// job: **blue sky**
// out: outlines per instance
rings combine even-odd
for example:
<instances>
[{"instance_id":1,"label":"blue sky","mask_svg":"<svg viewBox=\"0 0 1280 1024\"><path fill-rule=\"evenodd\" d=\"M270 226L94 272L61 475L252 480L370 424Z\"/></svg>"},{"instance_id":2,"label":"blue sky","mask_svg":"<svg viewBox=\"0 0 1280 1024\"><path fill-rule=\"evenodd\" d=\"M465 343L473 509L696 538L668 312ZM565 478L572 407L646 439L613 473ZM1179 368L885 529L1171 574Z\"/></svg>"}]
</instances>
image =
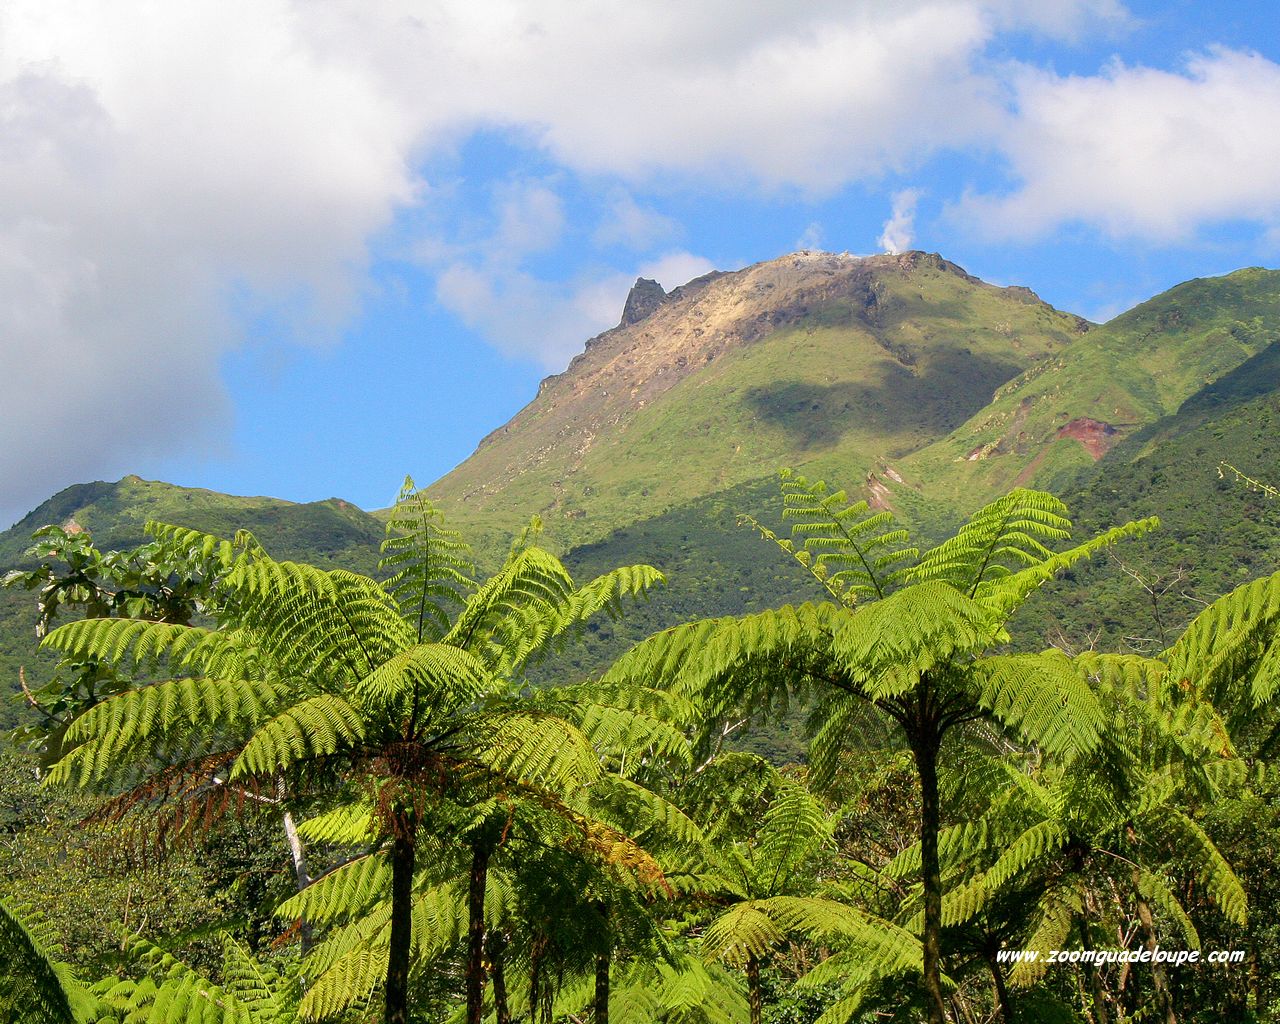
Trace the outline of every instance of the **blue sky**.
<instances>
[{"instance_id":1,"label":"blue sky","mask_svg":"<svg viewBox=\"0 0 1280 1024\"><path fill-rule=\"evenodd\" d=\"M62 486L132 473L194 486L309 500L338 495L370 508L389 503L406 472L424 484L442 475L533 396L540 377L561 370L588 337L615 324L628 286L640 274L672 287L712 268L733 269L803 247L863 253L916 247L939 252L990 282L1028 285L1056 306L1102 320L1186 278L1280 263L1280 23L1275 3L1122 3L1118 0L812 0L798 12L785 3L704 0L700 5L436 0L175 2L16 0L0 10L0 350L10 383L0 410L0 517L9 523Z\"/></svg>"}]
</instances>

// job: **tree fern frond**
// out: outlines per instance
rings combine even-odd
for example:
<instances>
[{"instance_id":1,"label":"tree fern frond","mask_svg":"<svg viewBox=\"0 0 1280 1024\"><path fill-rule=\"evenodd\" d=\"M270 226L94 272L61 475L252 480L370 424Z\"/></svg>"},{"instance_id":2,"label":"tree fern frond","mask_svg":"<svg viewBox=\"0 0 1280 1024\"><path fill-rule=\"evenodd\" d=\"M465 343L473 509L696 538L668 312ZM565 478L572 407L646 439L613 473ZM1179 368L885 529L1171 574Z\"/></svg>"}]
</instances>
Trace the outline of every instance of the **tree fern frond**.
<instances>
[{"instance_id":1,"label":"tree fern frond","mask_svg":"<svg viewBox=\"0 0 1280 1024\"><path fill-rule=\"evenodd\" d=\"M1158 517L1150 517L1112 528L1082 544L1058 553L1046 553L1037 561L1030 562L1026 567L1002 575L996 574L981 581L975 591L976 598L989 608L997 621L1006 621L1036 589L1082 560L1125 539L1138 537L1159 527Z\"/></svg>"},{"instance_id":2,"label":"tree fern frond","mask_svg":"<svg viewBox=\"0 0 1280 1024\"><path fill-rule=\"evenodd\" d=\"M1172 847L1186 855L1198 874L1207 894L1212 898L1227 919L1242 927L1247 921L1247 898L1239 878L1213 841L1199 824L1178 808L1166 805L1146 816L1149 825L1155 833L1167 836Z\"/></svg>"},{"instance_id":3,"label":"tree fern frond","mask_svg":"<svg viewBox=\"0 0 1280 1024\"><path fill-rule=\"evenodd\" d=\"M361 705L367 715L383 715L390 707L416 702L422 720L444 719L470 706L495 689L496 685L483 663L468 651L442 643L425 643L409 647L379 665L368 675L356 683L352 691L353 699Z\"/></svg>"},{"instance_id":4,"label":"tree fern frond","mask_svg":"<svg viewBox=\"0 0 1280 1024\"><path fill-rule=\"evenodd\" d=\"M527 641L519 626L528 627L534 609L541 610L549 620L574 592L573 581L559 559L539 548L527 548L510 559L501 571L482 584L468 599L442 642L470 650L492 667Z\"/></svg>"},{"instance_id":5,"label":"tree fern frond","mask_svg":"<svg viewBox=\"0 0 1280 1024\"><path fill-rule=\"evenodd\" d=\"M243 626L252 630L263 648L280 664L286 664L303 677L339 679L349 683L365 676L377 666L413 643L414 636L391 595L370 578L342 570L323 570L304 564L261 559L241 563L224 579L227 586L241 595L239 615Z\"/></svg>"},{"instance_id":6,"label":"tree fern frond","mask_svg":"<svg viewBox=\"0 0 1280 1024\"><path fill-rule=\"evenodd\" d=\"M919 674L961 653L981 649L992 641L987 612L976 602L945 582L929 581L907 588L849 614L835 635L832 646L850 676L864 685L872 696L894 696L915 686Z\"/></svg>"},{"instance_id":7,"label":"tree fern frond","mask_svg":"<svg viewBox=\"0 0 1280 1024\"><path fill-rule=\"evenodd\" d=\"M606 772L585 790L583 808L590 814L628 832L644 847L652 850L663 842L693 846L706 840L704 832L680 807L656 793L621 776Z\"/></svg>"},{"instance_id":8,"label":"tree fern frond","mask_svg":"<svg viewBox=\"0 0 1280 1024\"><path fill-rule=\"evenodd\" d=\"M984 583L1008 577L1027 566L1040 564L1051 556L1045 543L1069 537L1071 525L1065 514L1067 509L1057 498L1045 492L1017 489L991 502L975 513L956 534L921 556L918 563L903 573L909 582L943 581L972 597L977 597Z\"/></svg>"},{"instance_id":9,"label":"tree fern frond","mask_svg":"<svg viewBox=\"0 0 1280 1024\"><path fill-rule=\"evenodd\" d=\"M1163 657L1174 680L1188 680L1207 699L1217 706L1225 708L1260 703L1274 693L1277 685L1275 671L1280 665L1275 657L1266 657L1270 639L1280 619L1280 572L1239 587L1213 603L1198 615ZM1265 668L1264 674L1258 675L1259 665Z\"/></svg>"},{"instance_id":10,"label":"tree fern frond","mask_svg":"<svg viewBox=\"0 0 1280 1024\"><path fill-rule=\"evenodd\" d=\"M824 844L829 841L839 820L838 816L828 817L820 802L804 787L790 780L781 779L776 793L760 823L754 850L761 895L772 895L784 892L793 873Z\"/></svg>"},{"instance_id":11,"label":"tree fern frond","mask_svg":"<svg viewBox=\"0 0 1280 1024\"><path fill-rule=\"evenodd\" d=\"M331 810L307 819L298 825L298 833L307 841L344 846L355 846L368 842L375 833L375 817L373 805L362 801L358 801L341 805Z\"/></svg>"},{"instance_id":12,"label":"tree fern frond","mask_svg":"<svg viewBox=\"0 0 1280 1024\"><path fill-rule=\"evenodd\" d=\"M861 595L884 597L901 563L913 560L918 553L910 546L907 532L894 526L891 512L871 512L869 502L849 503L844 490L829 493L824 482L810 483L803 477L785 469L780 473L783 496L783 519L791 524L793 543L809 555L815 568L820 567L826 579L845 596L840 599L847 604Z\"/></svg>"},{"instance_id":13,"label":"tree fern frond","mask_svg":"<svg viewBox=\"0 0 1280 1024\"><path fill-rule=\"evenodd\" d=\"M979 660L973 667L973 675L979 688L979 703L998 719L1027 739L1057 755L1086 753L1096 747L1109 718L1092 689L1064 653L1051 650L1035 655L1004 655Z\"/></svg>"},{"instance_id":14,"label":"tree fern frond","mask_svg":"<svg viewBox=\"0 0 1280 1024\"><path fill-rule=\"evenodd\" d=\"M81 786L98 785L130 774L134 754L149 755L170 740L180 747L188 738L198 743L221 732L258 727L275 710L281 693L275 684L253 681L184 678L166 681L122 692L90 708L73 721L66 734L67 742L76 744L49 770L48 781L55 785L76 779Z\"/></svg>"},{"instance_id":15,"label":"tree fern frond","mask_svg":"<svg viewBox=\"0 0 1280 1024\"><path fill-rule=\"evenodd\" d=\"M257 729L245 744L232 766L231 778L254 774L271 774L297 761L328 755L357 744L364 736L364 720L347 701L333 694L321 694L295 704Z\"/></svg>"},{"instance_id":16,"label":"tree fern frond","mask_svg":"<svg viewBox=\"0 0 1280 1024\"><path fill-rule=\"evenodd\" d=\"M1144 868L1138 868L1136 880L1140 895L1146 898L1177 929L1187 949L1200 949L1200 942L1198 932L1186 911L1163 878Z\"/></svg>"},{"instance_id":17,"label":"tree fern frond","mask_svg":"<svg viewBox=\"0 0 1280 1024\"><path fill-rule=\"evenodd\" d=\"M501 776L550 792L555 792L594 782L600 777L601 771L597 755L586 736L571 724L555 717L518 712L499 714L486 718L482 745L477 751L477 759Z\"/></svg>"},{"instance_id":18,"label":"tree fern frond","mask_svg":"<svg viewBox=\"0 0 1280 1024\"><path fill-rule=\"evenodd\" d=\"M6 1019L34 1024L81 1024L89 1019L93 1008L93 999L79 984L66 966L58 962L22 919L4 900L0 900L0 1011Z\"/></svg>"},{"instance_id":19,"label":"tree fern frond","mask_svg":"<svg viewBox=\"0 0 1280 1024\"><path fill-rule=\"evenodd\" d=\"M1037 951L1040 955L1033 960L1025 959L1016 964L1009 976L1010 984L1017 987L1028 987L1038 982L1047 970L1050 950L1066 948L1074 920L1084 907L1084 898L1075 884L1063 886L1056 886L1043 893L1037 903L1038 919L1030 937L1024 941L1023 948Z\"/></svg>"},{"instance_id":20,"label":"tree fern frond","mask_svg":"<svg viewBox=\"0 0 1280 1024\"><path fill-rule=\"evenodd\" d=\"M316 924L326 924L358 916L373 904L387 898L390 892L391 869L385 851L377 851L352 859L316 878L306 888L284 901L275 910L276 916L285 919L303 919Z\"/></svg>"},{"instance_id":21,"label":"tree fern frond","mask_svg":"<svg viewBox=\"0 0 1280 1024\"><path fill-rule=\"evenodd\" d=\"M115 618L89 618L63 624L44 637L40 646L55 649L66 655L95 658L121 667L130 659L137 668L153 667L166 658L178 666L190 664L195 653L205 648L210 640L219 636L207 629L179 624Z\"/></svg>"},{"instance_id":22,"label":"tree fern frond","mask_svg":"<svg viewBox=\"0 0 1280 1024\"><path fill-rule=\"evenodd\" d=\"M381 549L380 570L392 572L385 586L394 597L418 643L438 641L448 632L453 611L464 603L465 595L476 587L471 550L458 532L445 527L443 514L407 477L390 515Z\"/></svg>"},{"instance_id":23,"label":"tree fern frond","mask_svg":"<svg viewBox=\"0 0 1280 1024\"><path fill-rule=\"evenodd\" d=\"M784 941L787 935L768 913L753 901L742 901L732 906L708 925L702 936L703 953L708 959L717 958L737 967L744 965L750 958L761 958Z\"/></svg>"}]
</instances>

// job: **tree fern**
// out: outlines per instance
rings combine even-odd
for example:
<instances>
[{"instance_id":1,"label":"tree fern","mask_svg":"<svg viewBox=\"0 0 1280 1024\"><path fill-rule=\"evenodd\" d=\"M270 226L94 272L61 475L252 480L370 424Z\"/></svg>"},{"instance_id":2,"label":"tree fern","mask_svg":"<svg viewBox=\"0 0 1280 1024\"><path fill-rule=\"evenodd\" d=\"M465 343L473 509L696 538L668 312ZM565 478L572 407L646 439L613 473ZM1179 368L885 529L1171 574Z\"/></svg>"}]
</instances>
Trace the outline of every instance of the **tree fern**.
<instances>
[{"instance_id":1,"label":"tree fern","mask_svg":"<svg viewBox=\"0 0 1280 1024\"><path fill-rule=\"evenodd\" d=\"M623 831L589 816L583 793L602 776L600 757L587 730L619 756L680 756L682 746L669 718L617 705L560 717L553 702L526 701L522 668L596 613L617 613L623 600L644 595L662 576L646 565L621 568L579 588L559 560L536 545L536 530L521 536L500 573L479 585L472 580L468 550L426 498L408 485L390 519L381 565L391 576L383 583L363 575L273 559L247 536L230 542L174 527L153 527L166 541L220 560L218 592L222 617L217 630L176 629L138 621L66 627L51 634L49 646L92 653L121 666L166 667L177 676L125 692L79 718L70 731L75 746L54 769L53 778L106 789L134 786L119 798L131 807L153 807L177 793L192 807L219 787L244 795L293 785L317 798L336 790L331 834L353 835L340 820L352 774L378 793L361 842L383 850L391 881L385 957L386 1021L403 1021L414 926L411 882L425 821L448 822L454 842L471 844L480 826L466 824L468 807L500 835L506 805L525 800L562 817L590 856L645 877L661 878L661 867ZM323 899L332 879L290 909L327 919L337 907ZM363 980L373 962L368 944L351 947L342 960ZM482 971L481 926L469 941L469 975ZM473 926L484 908L471 907Z\"/></svg>"},{"instance_id":2,"label":"tree fern","mask_svg":"<svg viewBox=\"0 0 1280 1024\"><path fill-rule=\"evenodd\" d=\"M81 1024L95 1018L95 1001L74 977L69 967L56 959L57 952L52 943L37 936L36 932L13 907L0 898L0 1018L34 1024Z\"/></svg>"},{"instance_id":3,"label":"tree fern","mask_svg":"<svg viewBox=\"0 0 1280 1024\"><path fill-rule=\"evenodd\" d=\"M938 856L940 751L950 733L984 719L1045 750L1065 755L1086 754L1098 747L1110 719L1078 666L1057 652L1019 656L992 653L1010 640L1004 623L1027 596L1055 574L1101 548L1155 526L1154 520L1133 523L1056 554L1050 546L1067 539L1070 525L1060 501L1045 493L1017 490L977 511L955 536L919 556L887 511L873 513L865 503L850 505L842 493L783 474L783 516L794 525L788 555L806 554L832 601L685 625L647 640L620 659L605 677L614 681L662 681L677 692L699 698L713 723L730 716L784 709L795 698L817 703L811 754L819 781L829 780L842 748L854 741L859 704L895 723L913 756L922 786L920 871L924 894L922 963L931 1024L942 1024L946 1017L941 978L942 881Z\"/></svg>"}]
</instances>

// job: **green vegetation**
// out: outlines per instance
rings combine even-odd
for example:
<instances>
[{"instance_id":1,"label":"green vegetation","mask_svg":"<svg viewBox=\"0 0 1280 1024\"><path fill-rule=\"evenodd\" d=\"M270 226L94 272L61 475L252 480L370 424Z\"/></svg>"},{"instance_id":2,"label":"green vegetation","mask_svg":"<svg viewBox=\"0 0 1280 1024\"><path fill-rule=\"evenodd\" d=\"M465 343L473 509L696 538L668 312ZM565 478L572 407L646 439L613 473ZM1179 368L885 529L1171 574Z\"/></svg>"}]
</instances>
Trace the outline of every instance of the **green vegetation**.
<instances>
[{"instance_id":1,"label":"green vegetation","mask_svg":"<svg viewBox=\"0 0 1280 1024\"><path fill-rule=\"evenodd\" d=\"M614 426L560 452L572 372L438 490L478 545L474 558L421 494L375 516L336 500L300 505L127 480L67 489L0 538L0 672L28 683L0 712L21 745L0 758L0 1020L334 1022L806 1024L904 1022L1260 1022L1280 1019L1280 789L1276 785L1280 529L1274 470L1280 399L1279 279L1257 269L1179 287L1098 329L919 254L790 297L768 328L738 339L708 331L717 354L651 400L586 391ZM790 477L779 510L772 465L864 481L866 504ZM1120 950L1242 951L1233 965L1120 963ZM518 504L546 509L563 554L544 549L536 525L510 545L505 532ZM498 487L479 505L454 491L489 474ZM1049 949L1094 950L1097 960L1049 966ZM505 458L525 459L530 472L504 478ZM1001 959L1009 949L1040 952L1038 962ZM616 359L608 335L592 351Z\"/></svg>"},{"instance_id":2,"label":"green vegetation","mask_svg":"<svg viewBox=\"0 0 1280 1024\"><path fill-rule=\"evenodd\" d=\"M1280 734L1280 574L1257 579L1209 606L1163 648L1149 653L1010 652L1011 617L1045 583L1156 524L1142 520L1069 547L1064 506L1043 492L1017 490L979 510L956 534L919 553L889 514L784 474L782 520L792 536L754 525L824 600L687 623L644 640L594 682L535 688L524 670L541 654L553 666L565 638L660 580L647 566L608 571L580 587L527 529L487 583L474 583L467 548L422 495L408 489L389 518L378 579L274 559L247 533L232 540L153 523L153 551L188 551L207 624L111 616L117 604L83 582L91 543L81 535L45 534L67 561L31 577L92 613L48 633L47 647L113 668L119 686L73 710L48 781L102 792L107 802L86 807L118 848L169 854L148 874L131 876L116 942L72 961L85 986L60 961L56 938L40 939L9 910L16 953L1 986L31 1020L268 1022L385 1020L689 1022L923 1020L1191 1020L1207 1006L1263 1021L1273 1006L1265 981L1241 993L1207 965L1117 964L1120 949L1243 949L1259 969L1277 956L1268 922L1280 893L1268 874L1249 879L1237 866L1265 858L1278 826L1267 765ZM155 894L200 908L200 871L182 883L184 864L226 857L230 833L284 816L275 836L266 921L233 889L201 912L208 927L168 930L153 916ZM720 749L742 720L775 720L795 704L807 714L808 763L780 770L754 754ZM14 761L13 833L28 851L49 798ZM1050 950L1076 948L1113 955L1074 969L1048 964ZM1002 960L1009 949L1038 952L1040 962ZM83 929L65 908L43 919Z\"/></svg>"}]
</instances>

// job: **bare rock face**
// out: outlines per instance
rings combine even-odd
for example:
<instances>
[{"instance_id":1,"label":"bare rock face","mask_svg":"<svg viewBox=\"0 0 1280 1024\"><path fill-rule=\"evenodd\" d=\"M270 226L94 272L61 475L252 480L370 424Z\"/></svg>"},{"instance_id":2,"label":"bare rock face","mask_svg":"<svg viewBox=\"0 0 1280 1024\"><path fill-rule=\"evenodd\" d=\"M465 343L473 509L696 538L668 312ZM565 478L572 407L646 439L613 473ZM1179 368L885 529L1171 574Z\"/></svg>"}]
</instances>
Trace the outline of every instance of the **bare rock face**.
<instances>
[{"instance_id":1,"label":"bare rock face","mask_svg":"<svg viewBox=\"0 0 1280 1024\"><path fill-rule=\"evenodd\" d=\"M640 322L646 319L668 300L668 295L657 281L650 279L638 278L628 294L624 307L619 327L626 327Z\"/></svg>"}]
</instances>

